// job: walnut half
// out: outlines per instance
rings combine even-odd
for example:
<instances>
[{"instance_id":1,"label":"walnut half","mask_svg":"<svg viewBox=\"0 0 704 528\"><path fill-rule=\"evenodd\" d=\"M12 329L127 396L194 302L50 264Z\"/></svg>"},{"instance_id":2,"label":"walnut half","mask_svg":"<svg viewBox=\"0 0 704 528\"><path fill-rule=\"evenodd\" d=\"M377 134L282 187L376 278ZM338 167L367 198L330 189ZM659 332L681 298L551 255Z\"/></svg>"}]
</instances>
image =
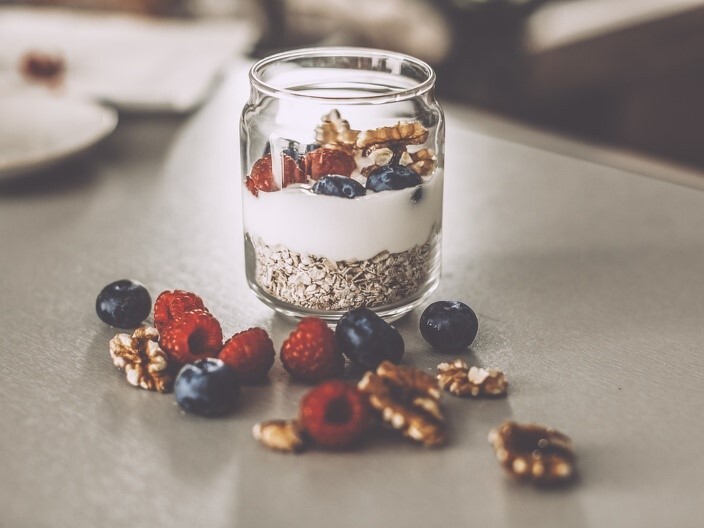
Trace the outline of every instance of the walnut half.
<instances>
[{"instance_id":1,"label":"walnut half","mask_svg":"<svg viewBox=\"0 0 704 528\"><path fill-rule=\"evenodd\" d=\"M428 137L428 130L417 121L411 121L409 122L400 122L392 126L386 126L361 132L356 139L356 147L363 149L372 145L393 143L407 145L419 145L424 143Z\"/></svg>"},{"instance_id":2,"label":"walnut half","mask_svg":"<svg viewBox=\"0 0 704 528\"><path fill-rule=\"evenodd\" d=\"M432 376L416 368L397 365L387 361L381 363L375 372L368 371L359 383L358 388L368 396L371 407L377 411L383 421L409 438L430 447L444 444L447 437L445 421L439 402L441 394L436 381Z\"/></svg>"},{"instance_id":3,"label":"walnut half","mask_svg":"<svg viewBox=\"0 0 704 528\"><path fill-rule=\"evenodd\" d=\"M161 392L168 392L172 389L173 378L168 368L168 361L166 353L159 346L159 332L153 327L144 326L136 329L132 335L124 334L117 334L109 343L110 354L115 366L125 371L127 381L132 385L146 389Z\"/></svg>"},{"instance_id":4,"label":"walnut half","mask_svg":"<svg viewBox=\"0 0 704 528\"><path fill-rule=\"evenodd\" d=\"M497 459L511 476L543 485L551 485L565 483L571 480L575 474L575 456L571 439L562 433L550 427L534 424L521 424L511 421L506 421L498 427L491 430L488 441L492 444Z\"/></svg>"},{"instance_id":5,"label":"walnut half","mask_svg":"<svg viewBox=\"0 0 704 528\"><path fill-rule=\"evenodd\" d=\"M322 117L321 122L316 128L316 142L327 148L338 148L350 152L354 149L360 131L351 129L348 121L342 118L338 110L334 109Z\"/></svg>"}]
</instances>

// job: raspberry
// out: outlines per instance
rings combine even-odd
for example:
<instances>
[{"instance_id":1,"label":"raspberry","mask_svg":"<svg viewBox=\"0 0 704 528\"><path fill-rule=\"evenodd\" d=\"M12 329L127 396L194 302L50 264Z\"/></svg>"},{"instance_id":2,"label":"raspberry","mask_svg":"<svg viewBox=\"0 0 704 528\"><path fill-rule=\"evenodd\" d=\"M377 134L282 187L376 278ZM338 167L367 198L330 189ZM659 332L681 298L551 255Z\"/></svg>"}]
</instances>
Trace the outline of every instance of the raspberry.
<instances>
[{"instance_id":1,"label":"raspberry","mask_svg":"<svg viewBox=\"0 0 704 528\"><path fill-rule=\"evenodd\" d=\"M299 161L286 154L283 154L283 172L284 186L296 183L306 183L306 176L304 168L304 162L305 158L299 158Z\"/></svg>"},{"instance_id":2,"label":"raspberry","mask_svg":"<svg viewBox=\"0 0 704 528\"><path fill-rule=\"evenodd\" d=\"M357 442L365 431L368 424L368 404L362 393L355 387L340 381L327 381L312 389L305 395L301 402L299 419L302 426L313 440L321 446L332 448L342 448L347 447Z\"/></svg>"},{"instance_id":3,"label":"raspberry","mask_svg":"<svg viewBox=\"0 0 704 528\"><path fill-rule=\"evenodd\" d=\"M267 154L255 162L247 179L247 184L248 188L256 197L256 193L252 191L252 188L266 192L278 191L278 187L274 179L272 169L272 162L271 155Z\"/></svg>"},{"instance_id":4,"label":"raspberry","mask_svg":"<svg viewBox=\"0 0 704 528\"><path fill-rule=\"evenodd\" d=\"M247 177L245 181L245 185L249 192L256 197L258 196L258 192L259 192L253 179L249 177Z\"/></svg>"},{"instance_id":5,"label":"raspberry","mask_svg":"<svg viewBox=\"0 0 704 528\"><path fill-rule=\"evenodd\" d=\"M272 158L271 154L267 154L255 162L250 173L245 182L246 187L253 195L258 196L258 191L269 192L280 190L274 177L272 165ZM294 183L305 183L306 177L303 167L292 157L286 154L282 154L283 181L284 187Z\"/></svg>"},{"instance_id":6,"label":"raspberry","mask_svg":"<svg viewBox=\"0 0 704 528\"><path fill-rule=\"evenodd\" d=\"M313 180L317 180L326 175L335 175L350 176L356 168L356 163L354 157L342 150L326 148L322 147L314 150L307 154L305 164L307 172Z\"/></svg>"},{"instance_id":7,"label":"raspberry","mask_svg":"<svg viewBox=\"0 0 704 528\"><path fill-rule=\"evenodd\" d=\"M264 379L275 361L275 352L273 343L266 331L260 328L251 328L233 336L226 342L219 355L219 359L229 365L238 373L240 381L244 383L255 383Z\"/></svg>"},{"instance_id":8,"label":"raspberry","mask_svg":"<svg viewBox=\"0 0 704 528\"><path fill-rule=\"evenodd\" d=\"M163 291L157 298L154 304L154 325L161 334L168 325L188 312L199 309L207 312L202 299L197 295L193 293L181 290L176 290L172 291Z\"/></svg>"},{"instance_id":9,"label":"raspberry","mask_svg":"<svg viewBox=\"0 0 704 528\"><path fill-rule=\"evenodd\" d=\"M283 343L280 354L281 360L285 369L295 377L303 381L315 383L328 378L341 376L344 368L344 360L341 353L336 349L334 334L324 321L318 318L310 317L301 320L296 328Z\"/></svg>"},{"instance_id":10,"label":"raspberry","mask_svg":"<svg viewBox=\"0 0 704 528\"><path fill-rule=\"evenodd\" d=\"M221 349L223 336L220 324L211 314L203 310L198 309L186 313L166 327L161 335L160 344L163 350L174 360L181 363L189 363L200 359L217 357L218 353Z\"/></svg>"}]
</instances>

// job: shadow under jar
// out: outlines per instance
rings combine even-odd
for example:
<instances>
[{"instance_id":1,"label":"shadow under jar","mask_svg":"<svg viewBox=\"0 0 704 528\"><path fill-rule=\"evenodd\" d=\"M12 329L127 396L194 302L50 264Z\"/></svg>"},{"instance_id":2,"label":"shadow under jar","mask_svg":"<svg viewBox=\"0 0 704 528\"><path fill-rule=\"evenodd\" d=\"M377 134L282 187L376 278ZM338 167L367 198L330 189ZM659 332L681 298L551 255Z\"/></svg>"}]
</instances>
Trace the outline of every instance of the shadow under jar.
<instances>
[{"instance_id":1,"label":"shadow under jar","mask_svg":"<svg viewBox=\"0 0 704 528\"><path fill-rule=\"evenodd\" d=\"M259 61L250 71L251 96L243 111L241 125L243 219L247 281L260 300L284 315L297 318L314 315L334 323L351 308L367 306L388 320L396 319L421 303L437 285L440 275L441 224L443 195L444 116L434 97L435 74L426 63L399 53L356 48L312 48L278 54Z\"/></svg>"}]
</instances>

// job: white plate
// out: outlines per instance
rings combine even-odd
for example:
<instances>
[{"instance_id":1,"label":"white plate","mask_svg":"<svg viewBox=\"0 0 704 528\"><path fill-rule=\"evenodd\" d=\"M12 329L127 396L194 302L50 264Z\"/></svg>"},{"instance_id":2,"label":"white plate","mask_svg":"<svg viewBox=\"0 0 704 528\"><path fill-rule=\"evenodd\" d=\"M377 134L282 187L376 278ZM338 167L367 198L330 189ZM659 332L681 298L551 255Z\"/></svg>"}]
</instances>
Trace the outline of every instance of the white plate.
<instances>
[{"instance_id":1,"label":"white plate","mask_svg":"<svg viewBox=\"0 0 704 528\"><path fill-rule=\"evenodd\" d=\"M118 120L116 111L91 102L57 97L21 94L0 97L0 179L13 177L48 167L58 162L84 151L108 135L115 129Z\"/></svg>"}]
</instances>

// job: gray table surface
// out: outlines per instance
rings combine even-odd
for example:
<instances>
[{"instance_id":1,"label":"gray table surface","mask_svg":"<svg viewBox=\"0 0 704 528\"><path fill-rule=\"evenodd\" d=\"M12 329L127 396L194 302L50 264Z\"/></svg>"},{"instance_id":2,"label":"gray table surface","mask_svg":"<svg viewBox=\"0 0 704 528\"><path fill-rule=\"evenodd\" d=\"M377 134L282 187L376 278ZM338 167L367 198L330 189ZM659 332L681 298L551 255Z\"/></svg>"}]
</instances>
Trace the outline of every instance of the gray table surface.
<instances>
[{"instance_id":1,"label":"gray table surface","mask_svg":"<svg viewBox=\"0 0 704 528\"><path fill-rule=\"evenodd\" d=\"M0 186L0 526L10 527L300 526L304 527L451 526L621 527L702 526L704 522L704 351L704 196L703 192L483 135L449 108L442 281L435 299L462 299L479 314L480 334L465 358L474 364L504 369L511 383L509 398L493 402L445 398L452 439L445 449L426 450L401 440L373 437L363 449L341 454L317 451L294 457L265 451L251 439L251 426L260 419L295 416L304 386L290 380L277 360L267 385L245 389L238 412L225 419L209 420L181 413L172 397L131 388L111 364L106 343L115 332L95 317L94 298L103 285L122 276L140 279L154 292L180 287L200 293L228 335L255 324L268 329L278 347L293 325L264 307L249 293L244 278L240 211L237 122L243 86L237 75L200 111L191 117L124 117L115 134L91 154L33 179ZM543 491L511 482L501 473L486 439L489 429L507 418L551 424L572 436L578 449L580 481L562 491ZM432 371L441 359L418 337L418 311L397 323L407 343L406 362Z\"/></svg>"}]
</instances>

